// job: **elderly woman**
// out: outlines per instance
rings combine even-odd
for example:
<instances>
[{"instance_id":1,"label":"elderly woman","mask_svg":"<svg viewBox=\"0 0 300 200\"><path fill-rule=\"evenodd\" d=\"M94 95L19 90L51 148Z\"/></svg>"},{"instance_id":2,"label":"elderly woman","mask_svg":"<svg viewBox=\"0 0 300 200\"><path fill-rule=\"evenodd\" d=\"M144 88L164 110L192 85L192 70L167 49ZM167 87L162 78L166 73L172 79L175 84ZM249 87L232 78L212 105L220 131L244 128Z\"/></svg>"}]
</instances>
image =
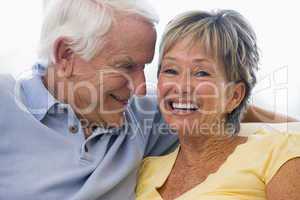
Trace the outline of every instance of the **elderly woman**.
<instances>
[{"instance_id":1,"label":"elderly woman","mask_svg":"<svg viewBox=\"0 0 300 200\"><path fill-rule=\"evenodd\" d=\"M168 125L178 133L180 146L176 151L166 156L146 158L140 172L139 182L136 190L138 199L149 200L159 199L210 200L236 200L241 199L250 200L277 200L281 199L296 200L300 199L300 138L294 135L285 134L277 135L262 131L248 137L244 136L240 131L240 119L256 81L255 71L258 65L259 57L255 34L247 22L238 12L229 10L223 10L216 12L189 12L179 16L169 23L161 45L160 69L158 75L158 96L161 111Z\"/></svg>"}]
</instances>

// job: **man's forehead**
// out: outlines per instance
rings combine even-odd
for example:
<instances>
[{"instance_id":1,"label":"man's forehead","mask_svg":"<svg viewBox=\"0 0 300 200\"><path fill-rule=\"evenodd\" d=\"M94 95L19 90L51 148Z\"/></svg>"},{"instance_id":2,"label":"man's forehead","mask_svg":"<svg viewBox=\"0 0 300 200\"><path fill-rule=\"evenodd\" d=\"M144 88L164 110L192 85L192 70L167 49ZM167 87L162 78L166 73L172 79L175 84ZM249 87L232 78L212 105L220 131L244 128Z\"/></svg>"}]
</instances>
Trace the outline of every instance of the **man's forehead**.
<instances>
[{"instance_id":1,"label":"man's forehead","mask_svg":"<svg viewBox=\"0 0 300 200\"><path fill-rule=\"evenodd\" d=\"M143 38L148 37L156 37L156 31L154 25L147 21L143 18L139 16L131 15L127 16L127 15L123 17L122 18L118 17L115 19L111 29L108 34L108 36L113 43L111 44L113 44L118 41L118 42L127 43L125 42L137 43L143 40Z\"/></svg>"},{"instance_id":2,"label":"man's forehead","mask_svg":"<svg viewBox=\"0 0 300 200\"><path fill-rule=\"evenodd\" d=\"M152 61L153 55L156 39L156 32L152 24L144 21L140 18L128 16L121 20L114 23L111 31L107 34L105 46L103 50L110 54L111 57L115 57L112 59L125 59L130 60L137 63L148 63Z\"/></svg>"},{"instance_id":3,"label":"man's forehead","mask_svg":"<svg viewBox=\"0 0 300 200\"><path fill-rule=\"evenodd\" d=\"M124 63L129 64L137 65L142 64L148 64L152 62L153 57L147 56L149 57L141 56L137 56L133 55L132 57L129 53L122 53L120 54L111 54L111 55L108 60L109 63L113 65L120 64Z\"/></svg>"}]
</instances>

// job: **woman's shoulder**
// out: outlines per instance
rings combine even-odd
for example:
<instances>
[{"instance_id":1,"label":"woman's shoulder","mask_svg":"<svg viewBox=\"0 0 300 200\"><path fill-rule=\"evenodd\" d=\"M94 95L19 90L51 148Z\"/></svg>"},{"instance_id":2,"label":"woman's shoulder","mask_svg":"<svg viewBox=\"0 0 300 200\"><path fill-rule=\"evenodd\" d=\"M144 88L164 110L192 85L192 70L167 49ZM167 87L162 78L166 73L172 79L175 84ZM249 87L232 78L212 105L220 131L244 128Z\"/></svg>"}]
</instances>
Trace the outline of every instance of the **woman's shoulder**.
<instances>
[{"instance_id":1,"label":"woman's shoulder","mask_svg":"<svg viewBox=\"0 0 300 200\"><path fill-rule=\"evenodd\" d=\"M299 144L300 146L300 133L296 133L273 131L262 129L260 129L253 134L248 137L250 142L252 141L254 145L262 145L268 148L273 148L281 145L285 143ZM298 148L300 147L299 145Z\"/></svg>"},{"instance_id":2,"label":"woman's shoulder","mask_svg":"<svg viewBox=\"0 0 300 200\"><path fill-rule=\"evenodd\" d=\"M268 183L280 168L287 162L292 159L300 157L300 134L295 133L283 132L279 132L263 130L259 130L254 134L249 137L249 143L253 152L257 154L257 158L260 157L260 161L262 161L261 166L263 170L263 175L265 183ZM258 162L258 160L255 161Z\"/></svg>"},{"instance_id":3,"label":"woman's shoulder","mask_svg":"<svg viewBox=\"0 0 300 200\"><path fill-rule=\"evenodd\" d=\"M270 157L279 157L279 154L280 155L284 156L286 153L286 156L291 153L297 154L298 152L300 155L300 132L299 134L295 133L283 132L264 130L266 129L261 129L256 132L248 137L248 147L247 149L253 153L253 154L259 156L260 158L263 154L265 158Z\"/></svg>"}]
</instances>

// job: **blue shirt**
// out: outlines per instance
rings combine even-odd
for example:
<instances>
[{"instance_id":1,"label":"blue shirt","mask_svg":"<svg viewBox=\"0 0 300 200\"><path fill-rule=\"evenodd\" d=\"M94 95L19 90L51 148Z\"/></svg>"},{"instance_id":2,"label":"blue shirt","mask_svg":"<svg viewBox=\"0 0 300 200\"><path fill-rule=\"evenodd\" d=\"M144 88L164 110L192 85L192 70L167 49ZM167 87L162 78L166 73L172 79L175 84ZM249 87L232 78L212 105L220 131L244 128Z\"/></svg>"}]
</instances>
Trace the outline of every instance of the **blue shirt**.
<instances>
[{"instance_id":1,"label":"blue shirt","mask_svg":"<svg viewBox=\"0 0 300 200\"><path fill-rule=\"evenodd\" d=\"M28 78L16 81L10 76L0 75L0 199L19 200L97 200L120 200L135 199L135 187L138 168L143 158L148 155L160 155L172 151L177 145L177 136L171 133L162 118L157 108L156 97L150 97L132 98L124 114L126 124L120 128L109 129L99 128L86 140L81 125L71 107L61 103L54 98L44 86L40 74L35 74Z\"/></svg>"}]
</instances>

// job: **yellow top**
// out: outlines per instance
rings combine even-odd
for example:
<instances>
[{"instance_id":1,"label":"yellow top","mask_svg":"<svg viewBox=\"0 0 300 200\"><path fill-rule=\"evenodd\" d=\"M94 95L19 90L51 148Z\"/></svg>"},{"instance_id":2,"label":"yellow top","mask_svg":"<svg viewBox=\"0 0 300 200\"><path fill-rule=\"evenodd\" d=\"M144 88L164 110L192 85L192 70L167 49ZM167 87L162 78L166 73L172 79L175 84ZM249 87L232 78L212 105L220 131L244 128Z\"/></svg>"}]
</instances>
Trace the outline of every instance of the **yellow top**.
<instances>
[{"instance_id":1,"label":"yellow top","mask_svg":"<svg viewBox=\"0 0 300 200\"><path fill-rule=\"evenodd\" d=\"M289 160L300 156L300 135L271 133L261 130L250 136L249 135L247 142L238 146L218 170L217 172L209 175L205 181L180 196L175 200L262 200L266 200L265 187L282 165ZM176 151L168 155L160 157L149 157L144 160L142 167L140 171L139 179L136 191L137 200L163 200L157 190L164 184L172 169L178 153L178 148Z\"/></svg>"}]
</instances>

